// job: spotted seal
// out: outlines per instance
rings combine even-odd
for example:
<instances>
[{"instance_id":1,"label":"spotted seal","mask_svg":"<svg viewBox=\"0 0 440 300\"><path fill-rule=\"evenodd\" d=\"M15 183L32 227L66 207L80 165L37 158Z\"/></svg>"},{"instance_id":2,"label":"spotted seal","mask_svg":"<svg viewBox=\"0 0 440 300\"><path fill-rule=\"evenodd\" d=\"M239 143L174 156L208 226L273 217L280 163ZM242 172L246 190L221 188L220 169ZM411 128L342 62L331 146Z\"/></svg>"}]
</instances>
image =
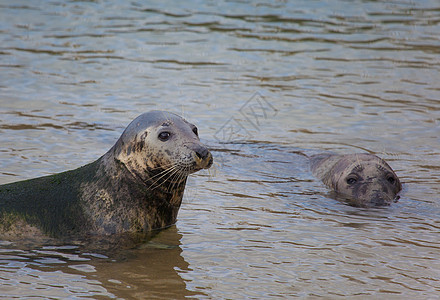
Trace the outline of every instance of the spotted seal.
<instances>
[{"instance_id":1,"label":"spotted seal","mask_svg":"<svg viewBox=\"0 0 440 300\"><path fill-rule=\"evenodd\" d=\"M402 188L400 180L390 166L382 159L375 155L362 153L360 154L349 154L345 155L329 154L320 154L311 156L310 161L313 175L322 180L324 184L347 199L350 204L363 207L380 206L390 205L391 202L399 200L398 194Z\"/></svg>"},{"instance_id":2,"label":"spotted seal","mask_svg":"<svg viewBox=\"0 0 440 300\"><path fill-rule=\"evenodd\" d=\"M205 145L200 142L197 127L176 114L163 111L150 111L139 116L131 122L111 149L96 161L76 169L53 175L17 182L0 186L0 232L16 236L25 235L24 231L31 235L39 233L54 237L106 236L115 234L145 232L169 226L175 223L182 199L188 175L200 170L209 168L213 162L212 155Z\"/></svg>"}]
</instances>

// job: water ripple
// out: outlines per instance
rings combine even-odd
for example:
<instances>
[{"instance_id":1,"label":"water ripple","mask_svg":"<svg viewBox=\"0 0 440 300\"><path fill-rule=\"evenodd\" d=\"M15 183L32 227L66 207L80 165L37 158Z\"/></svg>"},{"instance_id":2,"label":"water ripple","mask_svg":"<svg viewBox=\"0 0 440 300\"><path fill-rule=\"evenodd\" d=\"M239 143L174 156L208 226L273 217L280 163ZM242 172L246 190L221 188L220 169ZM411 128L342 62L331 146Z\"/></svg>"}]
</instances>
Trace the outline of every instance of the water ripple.
<instances>
[{"instance_id":1,"label":"water ripple","mask_svg":"<svg viewBox=\"0 0 440 300\"><path fill-rule=\"evenodd\" d=\"M169 110L182 115L199 127L201 139L211 146L216 165L213 173L197 173L189 178L177 225L138 249L124 253L124 258L113 260L108 253L96 253L75 248L15 249L8 243L0 243L0 297L33 297L182 298L187 297L220 299L253 298L334 298L345 297L422 299L438 295L440 159L439 148L439 33L440 7L432 1L329 1L233 1L169 3L113 1L54 1L39 6L21 1L0 4L0 132L0 182L4 183L73 169L97 159L111 147L129 122L140 113L153 109ZM310 174L307 156L324 151L374 153L388 160L405 184L401 199L389 208L376 210L353 208L341 202ZM271 115L267 102L277 110ZM232 136L232 144L221 139Z\"/></svg>"}]
</instances>

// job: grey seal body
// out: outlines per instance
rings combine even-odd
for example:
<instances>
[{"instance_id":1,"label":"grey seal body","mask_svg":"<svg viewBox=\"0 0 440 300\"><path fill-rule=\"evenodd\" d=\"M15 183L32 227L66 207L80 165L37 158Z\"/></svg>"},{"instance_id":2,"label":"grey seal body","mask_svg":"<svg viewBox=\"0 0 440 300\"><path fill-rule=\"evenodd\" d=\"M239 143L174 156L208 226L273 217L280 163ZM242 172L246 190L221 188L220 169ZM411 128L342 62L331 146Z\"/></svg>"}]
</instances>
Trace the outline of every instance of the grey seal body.
<instances>
[{"instance_id":1,"label":"grey seal body","mask_svg":"<svg viewBox=\"0 0 440 300\"><path fill-rule=\"evenodd\" d=\"M362 153L358 154L336 155L338 154L322 154L314 155L310 157L311 168L313 175L322 180L324 184L340 195L346 198L351 205L364 207L379 206L385 206L398 199L398 194L402 187L399 179L393 170L384 160L377 156L371 154Z\"/></svg>"},{"instance_id":2,"label":"grey seal body","mask_svg":"<svg viewBox=\"0 0 440 300\"><path fill-rule=\"evenodd\" d=\"M10 237L41 234L45 236L60 237L107 236L128 233L144 233L174 224L180 207L188 174L211 167L213 159L208 149L200 142L196 126L177 115L162 111L151 111L141 115L131 122L113 147L98 160L77 169L57 174L4 185L0 186L0 233Z\"/></svg>"}]
</instances>

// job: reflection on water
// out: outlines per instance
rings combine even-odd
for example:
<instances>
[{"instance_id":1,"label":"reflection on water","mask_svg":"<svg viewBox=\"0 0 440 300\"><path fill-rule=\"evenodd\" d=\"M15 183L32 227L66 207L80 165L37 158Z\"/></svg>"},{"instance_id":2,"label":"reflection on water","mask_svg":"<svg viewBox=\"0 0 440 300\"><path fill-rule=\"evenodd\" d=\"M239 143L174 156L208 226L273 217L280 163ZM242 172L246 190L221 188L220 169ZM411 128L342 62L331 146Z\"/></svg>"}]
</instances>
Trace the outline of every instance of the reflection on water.
<instances>
[{"instance_id":1,"label":"reflection on water","mask_svg":"<svg viewBox=\"0 0 440 300\"><path fill-rule=\"evenodd\" d=\"M58 1L47 2L3 1L0 7L0 184L72 169L96 159L110 148L131 120L143 112L153 109L169 110L184 116L198 126L202 141L212 146L216 167L208 172L195 174L189 181L176 227L166 230L139 249L124 252L113 260L109 253L97 253L75 248L48 248L23 249L2 243L0 265L0 295L7 298L41 296L65 298L83 296L111 298L252 298L300 297L427 298L439 295L439 206L440 161L439 123L440 119L439 58L439 27L440 7L436 1L234 1L167 3L156 4L113 0L104 2ZM405 184L402 198L387 209L361 209L348 206L335 199L321 183L311 176L306 156L323 151L374 153L387 160Z\"/></svg>"},{"instance_id":2,"label":"reflection on water","mask_svg":"<svg viewBox=\"0 0 440 300\"><path fill-rule=\"evenodd\" d=\"M28 250L17 249L14 245L6 245L1 249L0 264L1 283L0 296L7 297L49 297L54 296L64 298L73 297L91 297L105 296L105 298L113 298L120 297L129 299L134 297L147 299L158 298L178 299L202 294L188 291L184 282L177 272L188 272L188 265L181 256L180 240L181 236L173 226L158 235L138 249L112 253L108 256L93 252L89 252L76 246L49 246Z\"/></svg>"}]
</instances>

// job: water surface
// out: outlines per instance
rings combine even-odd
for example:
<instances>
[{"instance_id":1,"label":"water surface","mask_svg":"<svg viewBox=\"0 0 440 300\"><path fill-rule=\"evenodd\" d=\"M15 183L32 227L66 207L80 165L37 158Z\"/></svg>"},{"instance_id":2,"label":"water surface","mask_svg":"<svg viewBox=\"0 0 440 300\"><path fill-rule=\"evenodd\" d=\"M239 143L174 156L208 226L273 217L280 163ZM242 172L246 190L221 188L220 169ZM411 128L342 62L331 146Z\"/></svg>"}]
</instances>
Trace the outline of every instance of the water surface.
<instances>
[{"instance_id":1,"label":"water surface","mask_svg":"<svg viewBox=\"0 0 440 300\"><path fill-rule=\"evenodd\" d=\"M439 212L440 161L439 156L440 90L438 86L440 63L440 5L435 1L199 1L147 3L116 1L0 1L0 184L72 169L97 159L111 147L129 122L139 114L152 109L169 110L184 116L199 127L201 139L212 148L216 166L209 172L200 172L190 178L176 225L162 232L140 248L118 254L88 252L71 245L21 248L3 241L0 250L0 297L22 297L73 298L85 296L96 298L177 298L192 297L206 299L355 297L362 298L428 299L440 296ZM384 209L361 209L348 206L333 199L326 188L311 176L305 156L323 151L375 153L388 161L405 185L399 203Z\"/></svg>"}]
</instances>

